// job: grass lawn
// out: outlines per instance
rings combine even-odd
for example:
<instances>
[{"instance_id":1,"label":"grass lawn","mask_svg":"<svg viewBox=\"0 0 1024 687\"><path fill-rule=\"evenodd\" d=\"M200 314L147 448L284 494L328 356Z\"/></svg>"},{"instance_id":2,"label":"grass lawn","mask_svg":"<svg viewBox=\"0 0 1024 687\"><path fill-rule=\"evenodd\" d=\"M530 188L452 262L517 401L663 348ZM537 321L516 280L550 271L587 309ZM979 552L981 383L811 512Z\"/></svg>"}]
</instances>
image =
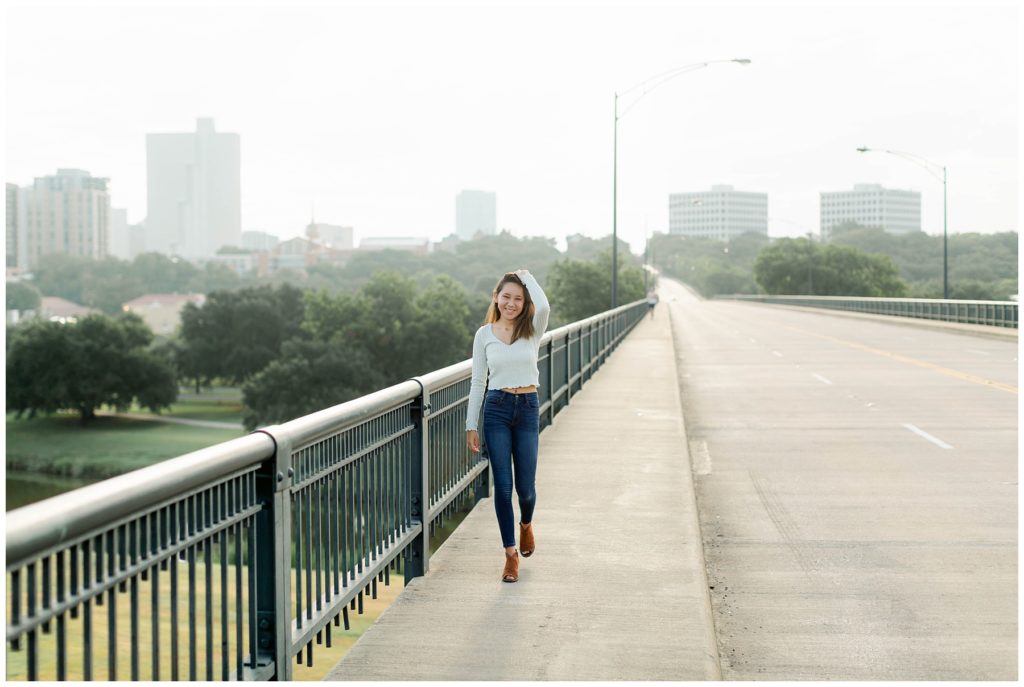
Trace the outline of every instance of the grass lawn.
<instances>
[{"instance_id":1,"label":"grass lawn","mask_svg":"<svg viewBox=\"0 0 1024 687\"><path fill-rule=\"evenodd\" d=\"M74 477L111 477L244 435L244 430L215 429L112 417L99 417L84 426L76 415L55 415L30 419L15 419L9 413L6 424L6 468Z\"/></svg>"},{"instance_id":2,"label":"grass lawn","mask_svg":"<svg viewBox=\"0 0 1024 687\"><path fill-rule=\"evenodd\" d=\"M162 411L161 415L179 418L238 423L242 423L242 391L237 387L215 387L204 389L198 394L191 388L181 387L179 391L178 400L169 410ZM142 413L151 413L147 408L132 407L131 412Z\"/></svg>"}]
</instances>

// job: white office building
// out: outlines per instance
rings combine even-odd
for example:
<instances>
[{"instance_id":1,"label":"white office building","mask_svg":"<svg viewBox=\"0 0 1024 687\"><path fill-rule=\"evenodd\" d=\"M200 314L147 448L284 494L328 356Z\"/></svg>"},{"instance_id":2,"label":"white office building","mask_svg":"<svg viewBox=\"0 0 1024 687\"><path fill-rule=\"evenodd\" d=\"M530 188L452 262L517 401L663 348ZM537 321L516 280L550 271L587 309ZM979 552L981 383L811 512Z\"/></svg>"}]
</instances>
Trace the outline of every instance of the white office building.
<instances>
[{"instance_id":1,"label":"white office building","mask_svg":"<svg viewBox=\"0 0 1024 687\"><path fill-rule=\"evenodd\" d=\"M822 240L828 240L834 227L851 222L866 227L878 227L889 233L902 234L921 231L921 197L919 192L884 188L878 184L856 184L852 191L820 192L820 228Z\"/></svg>"},{"instance_id":2,"label":"white office building","mask_svg":"<svg viewBox=\"0 0 1024 687\"><path fill-rule=\"evenodd\" d=\"M461 240L471 240L478 232L487 235L495 235L497 230L496 213L496 193L476 190L463 190L456 197L456 233Z\"/></svg>"},{"instance_id":3,"label":"white office building","mask_svg":"<svg viewBox=\"0 0 1024 687\"><path fill-rule=\"evenodd\" d=\"M232 133L216 133L212 119L198 119L196 132L147 134L147 214L146 225L148 250L194 259L212 256L222 246L240 246L241 240L240 164L240 135Z\"/></svg>"},{"instance_id":4,"label":"white office building","mask_svg":"<svg viewBox=\"0 0 1024 687\"><path fill-rule=\"evenodd\" d=\"M727 241L748 231L767 235L768 209L768 198L766 193L737 191L730 185L715 185L708 191L669 194L669 234L679 235Z\"/></svg>"}]
</instances>

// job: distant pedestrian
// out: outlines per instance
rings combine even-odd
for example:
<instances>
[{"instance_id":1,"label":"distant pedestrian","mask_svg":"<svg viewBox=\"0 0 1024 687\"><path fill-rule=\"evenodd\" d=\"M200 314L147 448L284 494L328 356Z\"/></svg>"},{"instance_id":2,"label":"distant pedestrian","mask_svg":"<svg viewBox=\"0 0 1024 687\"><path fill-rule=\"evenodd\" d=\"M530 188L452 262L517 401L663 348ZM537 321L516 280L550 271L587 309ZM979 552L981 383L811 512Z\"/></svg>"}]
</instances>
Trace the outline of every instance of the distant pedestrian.
<instances>
[{"instance_id":1,"label":"distant pedestrian","mask_svg":"<svg viewBox=\"0 0 1024 687\"><path fill-rule=\"evenodd\" d=\"M659 298L656 292L652 291L648 295L647 302L651 318L653 320L655 308L659 301Z\"/></svg>"},{"instance_id":2,"label":"distant pedestrian","mask_svg":"<svg viewBox=\"0 0 1024 687\"><path fill-rule=\"evenodd\" d=\"M474 338L472 376L466 425L468 446L474 452L480 452L480 440L477 423L483 405L483 427L494 484L494 505L505 555L502 580L509 583L518 581L519 555L516 550L512 496L513 485L518 496L520 511L520 552L527 558L535 551L533 516L536 501L535 481L539 446L538 350L548 323L550 307L545 295L535 278L525 268L503 275L492 293L484 325L478 329Z\"/></svg>"}]
</instances>

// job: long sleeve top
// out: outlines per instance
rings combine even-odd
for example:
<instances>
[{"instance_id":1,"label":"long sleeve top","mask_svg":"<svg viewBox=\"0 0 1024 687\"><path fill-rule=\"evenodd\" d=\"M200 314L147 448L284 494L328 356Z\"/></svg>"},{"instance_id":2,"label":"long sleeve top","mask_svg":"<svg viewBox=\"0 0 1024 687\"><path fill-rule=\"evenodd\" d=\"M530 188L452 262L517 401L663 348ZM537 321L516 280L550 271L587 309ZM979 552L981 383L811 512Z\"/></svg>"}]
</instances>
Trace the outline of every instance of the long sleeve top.
<instances>
[{"instance_id":1,"label":"long sleeve top","mask_svg":"<svg viewBox=\"0 0 1024 687\"><path fill-rule=\"evenodd\" d=\"M520 277L534 305L533 336L527 339L522 337L511 344L504 344L494 333L490 324L485 324L478 329L474 337L472 374L466 425L466 431L478 430L478 420L483 399L485 388L496 389L539 385L538 356L540 341L546 331L550 313L550 305L540 285L528 271L524 271Z\"/></svg>"}]
</instances>

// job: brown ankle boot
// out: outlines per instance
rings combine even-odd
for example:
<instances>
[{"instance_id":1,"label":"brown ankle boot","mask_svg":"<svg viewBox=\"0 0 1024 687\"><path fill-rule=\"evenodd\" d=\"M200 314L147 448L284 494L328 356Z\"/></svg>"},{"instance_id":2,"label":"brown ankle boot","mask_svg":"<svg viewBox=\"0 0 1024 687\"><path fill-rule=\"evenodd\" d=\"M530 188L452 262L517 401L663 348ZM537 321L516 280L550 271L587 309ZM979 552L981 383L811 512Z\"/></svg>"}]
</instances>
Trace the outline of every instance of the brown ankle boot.
<instances>
[{"instance_id":1,"label":"brown ankle boot","mask_svg":"<svg viewBox=\"0 0 1024 687\"><path fill-rule=\"evenodd\" d=\"M535 550L535 543L533 531L531 523L525 525L520 522L520 550L524 557L530 557Z\"/></svg>"},{"instance_id":2,"label":"brown ankle boot","mask_svg":"<svg viewBox=\"0 0 1024 687\"><path fill-rule=\"evenodd\" d=\"M506 559L502 577L503 582L512 583L516 582L518 579L518 575L519 561L518 552L517 552L510 556L506 554Z\"/></svg>"}]
</instances>

